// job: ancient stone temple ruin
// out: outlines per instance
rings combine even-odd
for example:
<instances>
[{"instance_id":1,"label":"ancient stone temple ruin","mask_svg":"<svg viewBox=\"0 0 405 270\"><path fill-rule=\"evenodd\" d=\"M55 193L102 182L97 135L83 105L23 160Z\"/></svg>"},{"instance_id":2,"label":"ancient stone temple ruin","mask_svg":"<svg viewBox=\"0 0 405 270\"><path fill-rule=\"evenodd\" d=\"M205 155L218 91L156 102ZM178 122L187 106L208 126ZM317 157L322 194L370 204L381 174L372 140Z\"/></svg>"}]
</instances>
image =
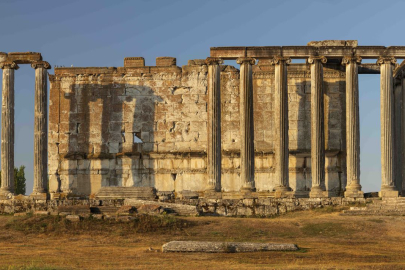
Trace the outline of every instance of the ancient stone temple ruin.
<instances>
[{"instance_id":1,"label":"ancient stone temple ruin","mask_svg":"<svg viewBox=\"0 0 405 270\"><path fill-rule=\"evenodd\" d=\"M1 152L2 176L1 193L4 197L13 192L14 96L14 71L20 64L31 63L36 72L35 121L35 157L34 196L47 196L54 199L65 197L100 198L134 196L154 191L159 196L180 196L187 194L202 198L252 198L269 197L314 198L337 197L362 198L360 166L359 101L358 74L381 74L381 128L382 172L380 197L397 197L405 188L403 179L404 141L404 62L398 66L395 59L405 59L405 47L358 46L357 41L318 41L304 46L236 47L213 47L207 59L189 60L187 65L178 68L175 57L157 57L155 66L146 66L143 57L126 57L123 67L71 67L55 68L55 75L49 74L50 88L48 138L46 134L47 121L46 70L49 66L38 53L0 53L0 64L3 69L3 78ZM361 63L362 59L375 59L376 63ZM306 60L299 63L291 62L296 59Z\"/></svg>"}]
</instances>

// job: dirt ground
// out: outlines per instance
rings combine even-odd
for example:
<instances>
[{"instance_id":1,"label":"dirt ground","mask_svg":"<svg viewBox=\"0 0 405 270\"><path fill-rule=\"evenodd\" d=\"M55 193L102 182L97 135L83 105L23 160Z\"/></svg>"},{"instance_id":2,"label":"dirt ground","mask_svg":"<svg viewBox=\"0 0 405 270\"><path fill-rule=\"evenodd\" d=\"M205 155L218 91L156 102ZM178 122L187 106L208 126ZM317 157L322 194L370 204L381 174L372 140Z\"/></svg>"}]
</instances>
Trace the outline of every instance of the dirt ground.
<instances>
[{"instance_id":1,"label":"dirt ground","mask_svg":"<svg viewBox=\"0 0 405 270\"><path fill-rule=\"evenodd\" d=\"M405 217L341 216L339 212L331 212L322 210L291 213L276 218L246 218L196 217L178 218L169 221L169 225L162 224L156 228L134 227L131 223L100 221L82 222L79 225L51 217L26 217L0 216L0 269L405 269ZM163 244L173 240L236 241L287 243L296 243L301 250L293 252L225 253L221 254L185 253L161 253L160 249Z\"/></svg>"}]
</instances>

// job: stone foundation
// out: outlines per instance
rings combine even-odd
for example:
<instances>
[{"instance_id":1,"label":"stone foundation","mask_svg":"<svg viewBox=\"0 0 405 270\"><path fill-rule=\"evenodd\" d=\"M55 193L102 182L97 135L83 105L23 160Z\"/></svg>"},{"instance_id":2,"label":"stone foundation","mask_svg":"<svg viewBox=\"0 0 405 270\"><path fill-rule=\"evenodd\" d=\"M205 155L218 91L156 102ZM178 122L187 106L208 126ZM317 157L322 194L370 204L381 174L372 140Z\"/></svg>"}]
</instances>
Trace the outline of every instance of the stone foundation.
<instances>
[{"instance_id":1,"label":"stone foundation","mask_svg":"<svg viewBox=\"0 0 405 270\"><path fill-rule=\"evenodd\" d=\"M87 217L91 214L96 215L102 214L111 216L118 215L123 206L132 206L136 209L154 209L150 214L160 213L164 212L186 216L195 215L225 216L268 217L294 211L306 210L328 206L334 206L349 205L355 203L365 203L365 199L342 198L338 197L326 198L267 198L233 199L178 199L173 202L145 201L136 199L98 200L91 199L81 200L76 199L56 200L33 200L28 197L19 199L7 200L0 200L0 214L21 213L36 213L57 215L61 214L65 215L70 214L81 214Z\"/></svg>"}]
</instances>

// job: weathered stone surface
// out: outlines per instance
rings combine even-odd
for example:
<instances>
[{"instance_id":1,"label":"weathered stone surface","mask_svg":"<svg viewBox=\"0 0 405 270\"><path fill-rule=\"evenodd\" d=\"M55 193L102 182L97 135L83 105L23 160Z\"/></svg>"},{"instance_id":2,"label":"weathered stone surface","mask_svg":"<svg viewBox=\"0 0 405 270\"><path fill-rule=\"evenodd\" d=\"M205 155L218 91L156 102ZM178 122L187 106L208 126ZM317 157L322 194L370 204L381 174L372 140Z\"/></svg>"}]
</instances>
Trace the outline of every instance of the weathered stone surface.
<instances>
[{"instance_id":1,"label":"weathered stone surface","mask_svg":"<svg viewBox=\"0 0 405 270\"><path fill-rule=\"evenodd\" d=\"M168 243L167 243L162 246L162 252L191 252L214 253L227 253L250 252L275 251L295 251L299 248L294 244L285 244L267 243L231 242L212 242L190 241L173 241Z\"/></svg>"},{"instance_id":2,"label":"weathered stone surface","mask_svg":"<svg viewBox=\"0 0 405 270\"><path fill-rule=\"evenodd\" d=\"M124 59L124 67L144 67L145 65L145 59L142 57L127 57L125 58Z\"/></svg>"},{"instance_id":3,"label":"weathered stone surface","mask_svg":"<svg viewBox=\"0 0 405 270\"><path fill-rule=\"evenodd\" d=\"M80 220L80 216L78 215L68 215L67 214L66 219L72 222L79 222Z\"/></svg>"}]
</instances>

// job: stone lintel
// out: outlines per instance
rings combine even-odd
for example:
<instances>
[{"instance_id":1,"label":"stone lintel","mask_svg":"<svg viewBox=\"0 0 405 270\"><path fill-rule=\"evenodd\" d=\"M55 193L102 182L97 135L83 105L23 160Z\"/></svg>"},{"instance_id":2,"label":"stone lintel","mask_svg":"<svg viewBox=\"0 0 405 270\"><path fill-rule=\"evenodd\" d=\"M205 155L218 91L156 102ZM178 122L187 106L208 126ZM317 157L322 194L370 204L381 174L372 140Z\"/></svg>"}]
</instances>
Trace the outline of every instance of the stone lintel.
<instances>
[{"instance_id":1,"label":"stone lintel","mask_svg":"<svg viewBox=\"0 0 405 270\"><path fill-rule=\"evenodd\" d=\"M372 63L363 63L358 65L358 74L380 74L380 66L376 64Z\"/></svg>"},{"instance_id":2,"label":"stone lintel","mask_svg":"<svg viewBox=\"0 0 405 270\"><path fill-rule=\"evenodd\" d=\"M127 57L125 58L124 59L124 67L144 67L145 65L145 59L142 57Z\"/></svg>"},{"instance_id":3,"label":"stone lintel","mask_svg":"<svg viewBox=\"0 0 405 270\"><path fill-rule=\"evenodd\" d=\"M319 47L330 46L346 46L357 47L358 43L358 41L356 40L324 40L322 41L311 41L306 44L309 46Z\"/></svg>"},{"instance_id":4,"label":"stone lintel","mask_svg":"<svg viewBox=\"0 0 405 270\"><path fill-rule=\"evenodd\" d=\"M6 61L14 62L18 64L30 64L34 62L41 61L42 59L42 57L40 53L34 52L10 52L12 53L8 53L7 56ZM0 58L1 60L1 56Z\"/></svg>"},{"instance_id":5,"label":"stone lintel","mask_svg":"<svg viewBox=\"0 0 405 270\"><path fill-rule=\"evenodd\" d=\"M339 59L345 56L357 56L366 59L375 59L381 56L388 56L398 58L405 58L405 46L392 46L388 47L380 46L359 46L355 47L347 46L322 46L318 47L312 46L263 46L261 47L211 47L210 52L210 57L216 57L228 60L236 59L240 57L265 58L272 58L275 56L289 57L295 59L305 59L311 56L321 55L330 58L335 58Z\"/></svg>"}]
</instances>

